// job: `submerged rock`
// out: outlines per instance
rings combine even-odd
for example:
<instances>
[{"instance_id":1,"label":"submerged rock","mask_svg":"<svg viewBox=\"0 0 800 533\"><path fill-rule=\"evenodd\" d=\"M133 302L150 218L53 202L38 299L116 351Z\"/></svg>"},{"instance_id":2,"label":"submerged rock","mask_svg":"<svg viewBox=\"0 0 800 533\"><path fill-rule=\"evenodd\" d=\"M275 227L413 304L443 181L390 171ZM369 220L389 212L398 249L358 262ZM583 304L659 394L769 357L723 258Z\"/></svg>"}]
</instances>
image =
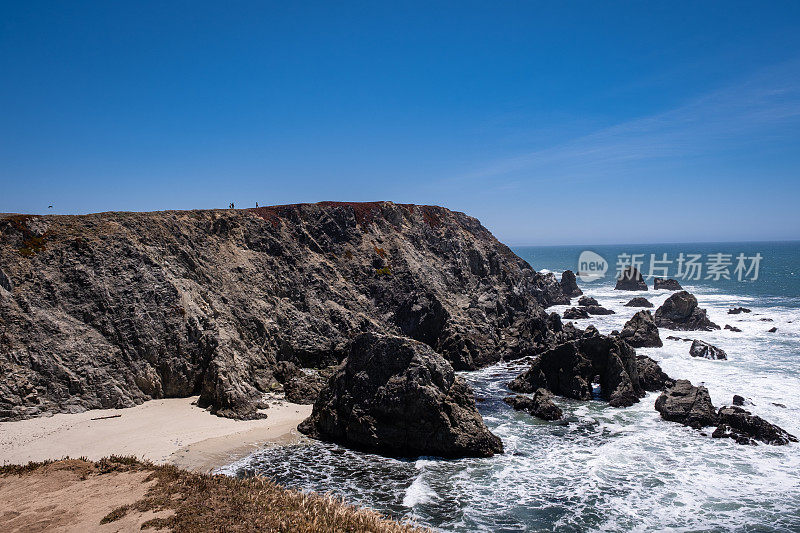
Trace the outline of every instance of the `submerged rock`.
<instances>
[{"instance_id":1,"label":"submerged rock","mask_svg":"<svg viewBox=\"0 0 800 533\"><path fill-rule=\"evenodd\" d=\"M771 445L783 445L793 442L798 442L797 438L776 425L770 423L758 416L754 415L740 407L721 407L718 412L719 425L712 435L715 438L731 438L740 444L755 444L759 441Z\"/></svg>"},{"instance_id":2,"label":"submerged rock","mask_svg":"<svg viewBox=\"0 0 800 533\"><path fill-rule=\"evenodd\" d=\"M718 421L716 410L711 402L708 390L702 386L696 387L687 380L680 379L658 397L655 403L655 408L665 420L676 422L698 429L709 426L717 425Z\"/></svg>"},{"instance_id":3,"label":"submerged rock","mask_svg":"<svg viewBox=\"0 0 800 533\"><path fill-rule=\"evenodd\" d=\"M543 353L533 361L530 368L518 376L509 384L509 388L516 392L532 392L540 388L544 388L560 396L583 400L592 399L592 384L595 377L599 379L601 390L601 396L613 406L628 406L638 402L644 391L640 384L635 350L619 338L600 335L595 328L590 326L581 338L575 341L567 342Z\"/></svg>"},{"instance_id":4,"label":"submerged rock","mask_svg":"<svg viewBox=\"0 0 800 533\"><path fill-rule=\"evenodd\" d=\"M672 295L656 310L655 317L655 322L657 326L675 330L701 330L710 331L716 329L720 329L718 325L712 322L708 318L705 310L698 307L698 303L696 297L687 291L681 291Z\"/></svg>"},{"instance_id":5,"label":"submerged rock","mask_svg":"<svg viewBox=\"0 0 800 533\"><path fill-rule=\"evenodd\" d=\"M620 337L633 347L662 347L663 343L659 336L659 332L652 315L649 310L643 310L636 313L625 325L623 329L620 333Z\"/></svg>"},{"instance_id":6,"label":"submerged rock","mask_svg":"<svg viewBox=\"0 0 800 533\"><path fill-rule=\"evenodd\" d=\"M736 307L738 308L733 308L728 311L728 314L732 314L749 313L751 312L751 309L746 308L742 307Z\"/></svg>"},{"instance_id":7,"label":"submerged rock","mask_svg":"<svg viewBox=\"0 0 800 533\"><path fill-rule=\"evenodd\" d=\"M654 285L654 290L664 289L665 290L678 291L683 289L677 280L673 279L665 279L656 277L653 281Z\"/></svg>"},{"instance_id":8,"label":"submerged rock","mask_svg":"<svg viewBox=\"0 0 800 533\"><path fill-rule=\"evenodd\" d=\"M734 332L742 332L742 330L740 328L726 324L724 327L725 330L728 330Z\"/></svg>"},{"instance_id":9,"label":"submerged rock","mask_svg":"<svg viewBox=\"0 0 800 533\"><path fill-rule=\"evenodd\" d=\"M713 360L727 360L727 355L723 350L701 340L694 340L690 348L690 355L693 357L700 357Z\"/></svg>"},{"instance_id":10,"label":"submerged rock","mask_svg":"<svg viewBox=\"0 0 800 533\"><path fill-rule=\"evenodd\" d=\"M640 385L646 391L662 391L674 385L676 381L669 377L661 368L656 361L649 357L642 355L637 355L637 362Z\"/></svg>"},{"instance_id":11,"label":"submerged rock","mask_svg":"<svg viewBox=\"0 0 800 533\"><path fill-rule=\"evenodd\" d=\"M773 327L768 330L767 331L767 332L772 333L778 332L777 331L777 327Z\"/></svg>"},{"instance_id":12,"label":"submerged rock","mask_svg":"<svg viewBox=\"0 0 800 533\"><path fill-rule=\"evenodd\" d=\"M562 273L560 284L563 294L569 297L574 297L579 296L583 294L582 290L578 287L575 274L571 270L567 270Z\"/></svg>"},{"instance_id":13,"label":"submerged rock","mask_svg":"<svg viewBox=\"0 0 800 533\"><path fill-rule=\"evenodd\" d=\"M518 395L505 397L503 401L516 410L525 411L532 415L545 420L551 421L561 419L563 415L562 411L553 401L553 395L548 391L540 387L534 393L532 397L528 396Z\"/></svg>"},{"instance_id":14,"label":"submerged rock","mask_svg":"<svg viewBox=\"0 0 800 533\"><path fill-rule=\"evenodd\" d=\"M621 275L617 280L615 288L616 290L639 291L646 291L648 288L640 272L634 266L628 266L621 274Z\"/></svg>"},{"instance_id":15,"label":"submerged rock","mask_svg":"<svg viewBox=\"0 0 800 533\"><path fill-rule=\"evenodd\" d=\"M629 302L624 305L627 307L639 307L650 308L654 307L650 301L643 297L633 297Z\"/></svg>"},{"instance_id":16,"label":"submerged rock","mask_svg":"<svg viewBox=\"0 0 800 533\"><path fill-rule=\"evenodd\" d=\"M297 427L303 433L316 438L338 442L345 445L393 456L409 456L430 455L447 457L490 456L503 451L501 440L487 429L475 406L475 400L472 390L463 379L455 374L451 365L425 344L401 337L371 333L359 335L352 343L345 362L322 390L310 416Z\"/></svg>"}]
</instances>

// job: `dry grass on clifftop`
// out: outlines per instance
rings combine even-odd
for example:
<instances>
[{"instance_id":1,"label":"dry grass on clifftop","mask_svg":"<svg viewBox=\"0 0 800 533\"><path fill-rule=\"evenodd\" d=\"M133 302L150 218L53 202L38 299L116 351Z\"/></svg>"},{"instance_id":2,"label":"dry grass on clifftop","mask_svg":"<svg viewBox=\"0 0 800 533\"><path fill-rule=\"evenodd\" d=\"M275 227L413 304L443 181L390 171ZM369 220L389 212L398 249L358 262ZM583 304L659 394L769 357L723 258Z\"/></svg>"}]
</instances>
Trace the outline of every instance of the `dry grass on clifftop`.
<instances>
[{"instance_id":1,"label":"dry grass on clifftop","mask_svg":"<svg viewBox=\"0 0 800 533\"><path fill-rule=\"evenodd\" d=\"M409 524L389 520L371 510L346 504L336 497L304 493L286 489L264 478L237 479L224 476L193 473L169 465L159 466L126 457L112 457L96 462L72 460L0 467L0 492L18 493L22 490L33 491L27 498L37 499L35 477L41 477L51 484L57 476L65 495L82 494L79 501L68 505L76 518L73 524L55 523L63 518L63 511L56 517L40 516L30 517L40 525L84 527L88 511L82 512L81 505L95 505L104 500L103 482L118 489L121 483L131 483L129 502L116 501L112 510L104 509L105 516L91 529L153 529L194 532L207 531L378 532L405 532L424 531ZM0 530L24 530L27 510L0 509ZM95 486L96 496L87 498L81 484ZM6 500L1 507L12 506L15 502ZM34 501L37 513L43 511Z\"/></svg>"}]
</instances>

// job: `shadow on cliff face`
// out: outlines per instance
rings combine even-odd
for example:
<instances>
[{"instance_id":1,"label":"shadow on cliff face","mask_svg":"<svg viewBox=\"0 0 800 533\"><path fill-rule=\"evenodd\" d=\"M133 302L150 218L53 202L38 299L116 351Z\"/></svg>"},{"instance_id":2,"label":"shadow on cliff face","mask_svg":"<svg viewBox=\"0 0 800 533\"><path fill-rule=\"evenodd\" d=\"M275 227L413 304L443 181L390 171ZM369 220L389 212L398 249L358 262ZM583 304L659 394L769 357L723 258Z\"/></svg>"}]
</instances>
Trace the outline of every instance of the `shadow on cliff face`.
<instances>
[{"instance_id":1,"label":"shadow on cliff face","mask_svg":"<svg viewBox=\"0 0 800 533\"><path fill-rule=\"evenodd\" d=\"M496 239L474 218L439 207L378 202L361 204L327 202L253 209L28 217L15 215L0 220L0 368L0 420L21 419L48 413L131 406L151 398L200 394L200 403L223 417L256 418L264 394L284 388L275 368L281 360L305 368L324 368L341 363L353 338L363 332L403 335L427 344L460 371L537 353L551 346L555 333L543 308L569 302L553 274L540 275ZM19 253L32 236L46 236L46 244L28 255Z\"/></svg>"}]
</instances>

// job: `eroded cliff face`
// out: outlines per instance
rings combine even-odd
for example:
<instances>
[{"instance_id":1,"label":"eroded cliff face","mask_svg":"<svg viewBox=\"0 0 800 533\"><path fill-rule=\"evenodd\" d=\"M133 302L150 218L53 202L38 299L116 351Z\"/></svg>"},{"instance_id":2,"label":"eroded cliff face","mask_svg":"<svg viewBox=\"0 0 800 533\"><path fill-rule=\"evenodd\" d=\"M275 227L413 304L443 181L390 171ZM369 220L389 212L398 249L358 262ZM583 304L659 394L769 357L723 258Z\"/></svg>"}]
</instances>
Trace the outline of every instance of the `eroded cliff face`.
<instances>
[{"instance_id":1,"label":"eroded cliff face","mask_svg":"<svg viewBox=\"0 0 800 533\"><path fill-rule=\"evenodd\" d=\"M326 203L268 207L256 209L139 213L109 213L81 216L0 216L0 420L20 419L47 413L130 406L152 398L200 394L200 404L223 416L245 418L257 416L263 394L280 386L273 371L280 360L318 369L341 362L353 337L367 331L405 336L424 342L451 362L455 369L473 369L502 359L536 354L554 341L545 306L568 302L553 275L540 275L496 239L474 218L438 207L377 202L354 204Z\"/></svg>"}]
</instances>

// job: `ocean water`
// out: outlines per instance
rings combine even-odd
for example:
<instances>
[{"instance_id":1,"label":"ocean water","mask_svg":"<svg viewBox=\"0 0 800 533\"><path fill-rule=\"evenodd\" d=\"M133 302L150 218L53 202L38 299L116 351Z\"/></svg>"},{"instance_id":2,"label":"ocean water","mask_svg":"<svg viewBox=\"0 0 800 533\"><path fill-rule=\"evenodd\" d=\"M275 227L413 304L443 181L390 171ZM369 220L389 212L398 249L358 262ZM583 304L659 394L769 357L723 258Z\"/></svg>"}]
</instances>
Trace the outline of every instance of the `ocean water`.
<instances>
[{"instance_id":1,"label":"ocean water","mask_svg":"<svg viewBox=\"0 0 800 533\"><path fill-rule=\"evenodd\" d=\"M506 452L493 458L448 460L426 457L403 460L350 451L340 446L308 440L296 445L263 449L218 471L231 475L265 475L285 485L310 491L331 492L398 518L405 518L446 531L787 531L800 531L800 443L786 446L741 446L661 419L653 407L657 394L652 392L631 408L613 408L600 401L556 400L566 414L563 422L547 423L508 408L501 400L509 392L505 384L525 368L518 364L506 363L463 374L474 388L480 410L489 428L503 439ZM762 255L758 280L750 281L702 279L682 281L683 287L695 294L714 322L739 327L743 332L660 332L665 347L637 349L655 359L669 375L707 386L715 405L728 404L736 393L753 403L746 408L800 437L800 243L727 243L717 244L610 246L589 248L612 262L608 277L580 285L585 293L617 313L578 321L581 328L593 323L604 334L620 328L638 309L623 306L634 295L644 295L658 307L671 293L667 291L632 293L613 290L614 264L619 253L676 256L680 253ZM521 247L514 250L537 269L559 273L568 268L574 270L583 247ZM728 361L713 361L689 357L689 343L665 339L669 334L705 340L727 351ZM752 314L727 315L727 309L738 306L752 308ZM567 306L555 306L550 309L561 313Z\"/></svg>"}]
</instances>

